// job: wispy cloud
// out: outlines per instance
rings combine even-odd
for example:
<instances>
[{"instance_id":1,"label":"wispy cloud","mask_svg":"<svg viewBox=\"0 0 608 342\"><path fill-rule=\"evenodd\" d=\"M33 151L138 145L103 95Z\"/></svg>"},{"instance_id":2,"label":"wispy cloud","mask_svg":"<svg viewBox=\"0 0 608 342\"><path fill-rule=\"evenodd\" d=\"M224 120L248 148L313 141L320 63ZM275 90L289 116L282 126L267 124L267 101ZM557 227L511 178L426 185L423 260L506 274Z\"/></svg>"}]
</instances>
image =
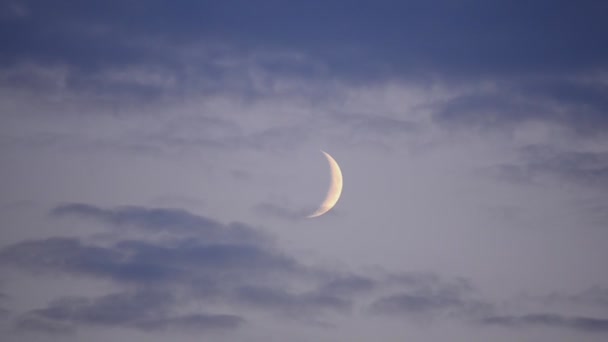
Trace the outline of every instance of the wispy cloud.
<instances>
[{"instance_id":1,"label":"wispy cloud","mask_svg":"<svg viewBox=\"0 0 608 342\"><path fill-rule=\"evenodd\" d=\"M542 183L547 180L565 181L587 187L602 188L608 185L608 151L582 151L557 149L547 145L529 145L520 149L520 161L515 163L505 163L488 168L488 173L502 180L530 183Z\"/></svg>"},{"instance_id":2,"label":"wispy cloud","mask_svg":"<svg viewBox=\"0 0 608 342\"><path fill-rule=\"evenodd\" d=\"M81 297L68 297L55 300L45 308L30 311L19 317L16 323L16 328L20 331L37 331L59 333L65 333L72 332L74 328L80 325L99 326L129 327L147 331L167 330L178 329L182 331L190 331L198 333L207 331L233 329L245 321L240 316L221 314L206 314L198 313L179 315L171 314L171 308L175 303L175 298L168 293L141 291L112 294L93 299Z\"/></svg>"},{"instance_id":3,"label":"wispy cloud","mask_svg":"<svg viewBox=\"0 0 608 342\"><path fill-rule=\"evenodd\" d=\"M210 241L217 242L251 242L260 243L271 238L261 231L245 224L236 222L227 225L200 215L195 215L185 210L170 208L149 208L137 206L126 206L108 209L81 203L59 205L51 211L51 215L57 217L80 217L101 222L110 226L122 228L130 228L153 232L169 232L173 234L191 234L203 236Z\"/></svg>"},{"instance_id":4,"label":"wispy cloud","mask_svg":"<svg viewBox=\"0 0 608 342\"><path fill-rule=\"evenodd\" d=\"M555 314L542 313L540 314L531 314L516 316L492 316L484 318L481 323L485 325L493 325L509 327L521 327L542 326L564 328L588 332L608 332L608 319L604 319L578 316L566 316Z\"/></svg>"}]
</instances>

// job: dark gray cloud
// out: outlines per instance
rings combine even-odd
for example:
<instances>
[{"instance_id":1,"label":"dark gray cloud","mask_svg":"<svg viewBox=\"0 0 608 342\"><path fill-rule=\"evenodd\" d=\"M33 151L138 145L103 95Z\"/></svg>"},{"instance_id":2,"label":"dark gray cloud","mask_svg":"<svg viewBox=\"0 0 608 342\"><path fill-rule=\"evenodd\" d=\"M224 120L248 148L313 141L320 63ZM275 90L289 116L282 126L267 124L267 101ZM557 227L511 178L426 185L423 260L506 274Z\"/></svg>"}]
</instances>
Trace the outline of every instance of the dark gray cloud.
<instances>
[{"instance_id":1,"label":"dark gray cloud","mask_svg":"<svg viewBox=\"0 0 608 342\"><path fill-rule=\"evenodd\" d=\"M353 304L350 300L339 296L317 292L313 292L294 294L282 289L275 289L266 287L246 286L237 289L234 299L242 304L255 307L278 312L282 315L289 317L315 317L311 315L327 312L347 312L352 308Z\"/></svg>"},{"instance_id":2,"label":"dark gray cloud","mask_svg":"<svg viewBox=\"0 0 608 342\"><path fill-rule=\"evenodd\" d=\"M554 293L538 298L531 298L531 299L540 301L541 303L550 305L554 304L561 305L572 306L593 307L608 310L608 288L599 286L594 286L582 291L574 294Z\"/></svg>"},{"instance_id":3,"label":"dark gray cloud","mask_svg":"<svg viewBox=\"0 0 608 342\"><path fill-rule=\"evenodd\" d=\"M608 93L608 89L603 82L582 77L561 78L556 76L550 77L539 77L528 76L513 80L505 81L501 80L497 81L492 90L478 90L457 96L441 104L435 104L434 121L446 127L481 130L500 130L511 131L519 125L531 122L543 122L557 124L567 132L577 135L603 134L608 126L608 118L606 114Z\"/></svg>"},{"instance_id":4,"label":"dark gray cloud","mask_svg":"<svg viewBox=\"0 0 608 342\"><path fill-rule=\"evenodd\" d=\"M145 265L136 265L132 263L121 261L122 255L118 250L84 244L77 238L56 237L43 240L33 240L25 241L5 247L0 252L0 263L13 266L23 270L29 270L35 272L64 272L78 274L113 277L123 280L136 280L145 281L155 277L163 277L169 274L161 274L168 270L158 267L150 268Z\"/></svg>"},{"instance_id":5,"label":"dark gray cloud","mask_svg":"<svg viewBox=\"0 0 608 342\"><path fill-rule=\"evenodd\" d=\"M593 186L604 186L608 185L608 152L592 152L562 151L555 153L549 153L542 156L538 153L534 153L527 159L531 161L527 166L529 172L534 173L539 173L552 174L570 181L574 181Z\"/></svg>"},{"instance_id":6,"label":"dark gray cloud","mask_svg":"<svg viewBox=\"0 0 608 342\"><path fill-rule=\"evenodd\" d=\"M163 319L149 320L141 322L138 322L137 327L146 330L164 330L195 331L195 332L222 329L220 330L234 329L245 323L244 319L236 315L230 315L222 314L218 315L200 314L192 314L190 315L182 315Z\"/></svg>"},{"instance_id":7,"label":"dark gray cloud","mask_svg":"<svg viewBox=\"0 0 608 342\"><path fill-rule=\"evenodd\" d=\"M442 310L455 307L459 308L465 304L460 298L446 295L429 295L397 294L381 298L372 305L372 308L375 312L391 314L414 313L426 313L431 311Z\"/></svg>"},{"instance_id":8,"label":"dark gray cloud","mask_svg":"<svg viewBox=\"0 0 608 342\"><path fill-rule=\"evenodd\" d=\"M448 0L398 2L389 0L373 2L356 1L345 7L342 2L300 1L285 3L273 0L257 2L238 1L227 4L216 1L175 1L158 0L142 2L106 1L103 5L65 0L49 3L38 0L28 0L9 7L0 21L0 37L5 44L0 60L5 67L24 62L68 67L67 87L93 92L132 93L148 98L158 96L165 88L180 84L187 87L195 85L209 92L218 87L237 88L244 93L254 93L253 80L243 76L240 65L222 62L239 60L238 56L256 56L256 68L271 74L310 79L333 77L359 81L403 77L411 79L439 75L450 78L481 78L494 75L511 78L523 74L556 74L598 70L606 67L608 49L601 42L608 27L604 19L608 5L595 1L580 1L575 5L566 1L537 1L532 4L470 0L456 4ZM126 68L136 66L169 81L143 81L133 78L108 77L102 71ZM12 79L13 85L24 80Z\"/></svg>"},{"instance_id":9,"label":"dark gray cloud","mask_svg":"<svg viewBox=\"0 0 608 342\"><path fill-rule=\"evenodd\" d=\"M534 96L538 102L545 102L561 109L565 114L555 114L558 118L568 125L578 129L580 133L593 132L600 123L604 128L606 124L606 113L608 109L608 87L604 82L599 79L595 80L591 79L574 80L550 79L534 82L530 82L523 87L517 90L519 95L529 94ZM572 115L568 113L576 113L576 115Z\"/></svg>"},{"instance_id":10,"label":"dark gray cloud","mask_svg":"<svg viewBox=\"0 0 608 342\"><path fill-rule=\"evenodd\" d=\"M31 314L62 321L78 320L86 322L93 322L97 324L106 324L110 325L133 321L139 319L145 319L156 316L166 310L169 304L173 302L172 296L167 293L138 292L136 293L124 293L107 295L93 300L79 297L73 298L68 297L55 300L46 309L34 310Z\"/></svg>"},{"instance_id":11,"label":"dark gray cloud","mask_svg":"<svg viewBox=\"0 0 608 342\"><path fill-rule=\"evenodd\" d=\"M121 239L109 244L90 243L75 237L59 237L24 241L7 246L0 251L0 262L19 269L37 272L55 272L107 278L120 283L167 285L191 282L197 285L197 293L217 292L219 288L228 288L240 285L230 283L239 279L259 280L269 279L282 273L307 276L308 271L293 258L284 254L276 248L269 236L245 224L235 223L226 225L201 216L194 215L186 211L162 208L124 207L106 209L84 204L61 205L52 211L54 217L75 216L97 221L118 228L129 226L145 231L166 231L174 237L156 241Z\"/></svg>"},{"instance_id":12,"label":"dark gray cloud","mask_svg":"<svg viewBox=\"0 0 608 342\"><path fill-rule=\"evenodd\" d=\"M431 293L447 293L457 295L467 295L474 294L476 291L473 285L467 279L459 277L452 279L445 279L439 275L431 272L410 272L408 273L394 273L387 275L387 282L401 286L414 291Z\"/></svg>"},{"instance_id":13,"label":"dark gray cloud","mask_svg":"<svg viewBox=\"0 0 608 342\"><path fill-rule=\"evenodd\" d=\"M5 303L1 303L3 304L0 307L0 322L4 320L10 316L11 312L9 309L5 308ZM2 295L5 296L7 295ZM1 297L0 299L2 299Z\"/></svg>"},{"instance_id":14,"label":"dark gray cloud","mask_svg":"<svg viewBox=\"0 0 608 342\"><path fill-rule=\"evenodd\" d=\"M169 228L178 229L203 229L207 227L218 227L219 223L203 217L193 215L184 210L176 209L149 209L135 206L112 209L103 209L92 205L75 203L62 205L55 208L51 211L51 215L60 216L77 215L104 221L114 225L133 225L144 228L159 230L165 230Z\"/></svg>"},{"instance_id":15,"label":"dark gray cloud","mask_svg":"<svg viewBox=\"0 0 608 342\"><path fill-rule=\"evenodd\" d=\"M75 331L73 327L68 324L67 323L45 318L35 314L31 314L19 318L15 323L14 330L21 332L34 332L47 334L51 335L62 334L67 334L72 333Z\"/></svg>"},{"instance_id":16,"label":"dark gray cloud","mask_svg":"<svg viewBox=\"0 0 608 342\"><path fill-rule=\"evenodd\" d=\"M277 272L288 272L298 270L298 264L290 258L257 246L237 244L208 243L190 239L186 239L167 243L153 243L131 240L122 240L109 247L98 246L84 243L78 239L57 237L41 240L30 240L8 246L0 251L0 262L25 270L37 272L61 272L82 275L105 277L121 282L133 282L137 283L175 281L184 280L193 271L200 275L220 276L225 275L244 276L253 274L268 275Z\"/></svg>"},{"instance_id":17,"label":"dark gray cloud","mask_svg":"<svg viewBox=\"0 0 608 342\"><path fill-rule=\"evenodd\" d=\"M539 305L545 309L541 311L528 310L532 313L502 314L497 311L486 311L483 315L472 317L474 321L486 326L499 326L511 329L521 329L537 327L544 327L565 329L590 333L608 333L608 318L604 317L608 304L608 292L604 287L595 286L583 291L573 294L553 293L549 295L535 296L524 296L519 299L527 307ZM595 315L567 314L573 312L589 311L590 309L599 312ZM552 307L554 310L548 309Z\"/></svg>"},{"instance_id":18,"label":"dark gray cloud","mask_svg":"<svg viewBox=\"0 0 608 342\"><path fill-rule=\"evenodd\" d=\"M234 329L244 322L243 318L233 315L216 315L196 313L197 314L175 315L170 314L172 307L175 303L175 299L170 293L138 291L112 294L93 299L82 297L68 297L58 299L52 302L45 308L30 311L22 315L17 319L16 328L21 331L35 331L59 333L71 332L77 325L104 326L115 326L130 327L148 331L178 329L182 331L187 330L194 330L198 332L219 329Z\"/></svg>"},{"instance_id":19,"label":"dark gray cloud","mask_svg":"<svg viewBox=\"0 0 608 342\"><path fill-rule=\"evenodd\" d=\"M10 296L3 292L0 292L0 319L7 315L8 315L9 311L4 308L5 303L10 300Z\"/></svg>"},{"instance_id":20,"label":"dark gray cloud","mask_svg":"<svg viewBox=\"0 0 608 342\"><path fill-rule=\"evenodd\" d=\"M372 313L393 316L413 315L430 317L447 316L453 316L464 317L484 314L492 311L492 305L476 298L475 292L467 281L459 279L449 281L444 280L433 274L405 274L392 277L392 282L396 281L404 285L406 289L376 299L369 308Z\"/></svg>"},{"instance_id":21,"label":"dark gray cloud","mask_svg":"<svg viewBox=\"0 0 608 342\"><path fill-rule=\"evenodd\" d=\"M330 280L320 288L320 292L329 294L340 295L357 295L355 294L370 292L380 285L378 280L368 277L360 275L348 275L344 276L340 276Z\"/></svg>"},{"instance_id":22,"label":"dark gray cloud","mask_svg":"<svg viewBox=\"0 0 608 342\"><path fill-rule=\"evenodd\" d=\"M492 316L484 318L481 323L485 325L493 325L509 327L544 326L566 328L587 332L596 332L600 333L608 332L608 319L577 316L565 316L556 314L542 313L540 314L532 314L517 316Z\"/></svg>"},{"instance_id":23,"label":"dark gray cloud","mask_svg":"<svg viewBox=\"0 0 608 342\"><path fill-rule=\"evenodd\" d=\"M91 205L78 203L59 205L51 211L51 215L58 217L80 217L99 221L105 224L122 228L129 227L154 232L170 232L176 234L192 234L203 236L208 240L216 242L249 242L259 244L266 241L270 238L261 231L241 223L236 222L228 224L224 224L200 215L195 215L184 210L168 208L149 208L134 206L126 206L109 209L101 208Z\"/></svg>"},{"instance_id":24,"label":"dark gray cloud","mask_svg":"<svg viewBox=\"0 0 608 342\"><path fill-rule=\"evenodd\" d=\"M497 314L499 305L479 299L475 294L463 288L459 289L449 282L432 283L433 291L412 289L381 297L375 300L369 308L371 313L395 317L424 317L428 318L447 317L456 318L469 322L477 322L486 326L501 326L513 329L519 329L536 326L542 326L554 328L563 328L577 331L603 333L608 332L608 319L602 318L550 313L535 313L516 315L503 315ZM570 302L574 301L588 305L598 305L590 302L600 300L604 294L595 290L572 297L567 297ZM553 300L564 300L563 296L558 299L553 295L545 299Z\"/></svg>"},{"instance_id":25,"label":"dark gray cloud","mask_svg":"<svg viewBox=\"0 0 608 342\"><path fill-rule=\"evenodd\" d=\"M500 164L488 170L493 176L510 181L532 183L541 183L549 179L561 181L566 181L585 186L598 187L602 188L608 186L608 152L599 151L587 152L562 150L544 145L531 145L520 149L520 162Z\"/></svg>"}]
</instances>

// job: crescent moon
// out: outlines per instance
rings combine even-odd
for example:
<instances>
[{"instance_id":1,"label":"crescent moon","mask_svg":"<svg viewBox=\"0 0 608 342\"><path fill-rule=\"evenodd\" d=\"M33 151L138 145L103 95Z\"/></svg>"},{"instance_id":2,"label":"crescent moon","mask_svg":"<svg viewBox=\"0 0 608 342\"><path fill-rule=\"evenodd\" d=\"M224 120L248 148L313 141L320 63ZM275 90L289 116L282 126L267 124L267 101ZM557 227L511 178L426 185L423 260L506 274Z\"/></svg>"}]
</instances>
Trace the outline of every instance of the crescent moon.
<instances>
[{"instance_id":1,"label":"crescent moon","mask_svg":"<svg viewBox=\"0 0 608 342\"><path fill-rule=\"evenodd\" d=\"M343 186L343 181L342 174L340 168L338 164L333 157L324 151L320 150L324 155L328 161L330 167L331 177L331 183L325 199L317 210L311 214L306 217L308 218L312 218L320 216L326 213L333 208L340 198Z\"/></svg>"}]
</instances>

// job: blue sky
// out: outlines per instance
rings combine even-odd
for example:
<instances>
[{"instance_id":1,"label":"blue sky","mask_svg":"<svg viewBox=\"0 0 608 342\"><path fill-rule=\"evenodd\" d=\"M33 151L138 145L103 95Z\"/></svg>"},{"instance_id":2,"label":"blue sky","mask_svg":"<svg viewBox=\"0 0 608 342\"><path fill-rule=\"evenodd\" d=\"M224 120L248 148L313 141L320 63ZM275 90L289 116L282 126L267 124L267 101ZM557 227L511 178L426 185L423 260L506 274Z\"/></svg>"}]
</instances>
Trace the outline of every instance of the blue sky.
<instances>
[{"instance_id":1,"label":"blue sky","mask_svg":"<svg viewBox=\"0 0 608 342\"><path fill-rule=\"evenodd\" d=\"M608 335L608 229L608 114L607 5L597 1L265 1L46 1L6 0L0 2L0 189L0 328L6 341L356 341L574 341L604 341ZM302 219L321 202L331 179L321 149L330 153L342 167L345 188L334 210L316 219Z\"/></svg>"}]
</instances>

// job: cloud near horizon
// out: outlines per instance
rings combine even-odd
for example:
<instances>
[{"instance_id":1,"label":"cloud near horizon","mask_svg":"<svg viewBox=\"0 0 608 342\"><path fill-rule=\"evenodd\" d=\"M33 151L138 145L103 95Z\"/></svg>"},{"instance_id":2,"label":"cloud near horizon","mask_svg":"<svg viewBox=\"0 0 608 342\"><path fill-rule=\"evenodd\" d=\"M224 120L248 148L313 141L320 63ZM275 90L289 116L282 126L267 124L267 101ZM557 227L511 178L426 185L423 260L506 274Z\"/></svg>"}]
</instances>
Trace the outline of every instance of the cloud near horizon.
<instances>
[{"instance_id":1,"label":"cloud near horizon","mask_svg":"<svg viewBox=\"0 0 608 342\"><path fill-rule=\"evenodd\" d=\"M77 203L57 206L49 212L58 219L70 217L100 222L111 229L131 226L146 232L172 231L173 237L154 240L129 240L116 233L113 243L95 243L92 239L66 236L22 241L0 249L0 264L37 275L52 274L111 280L124 290L95 297L76 296L55 298L45 307L24 312L14 317L13 328L23 332L72 333L85 326L117 326L152 332L157 330L202 332L235 329L245 323L252 324L247 315L251 310L271 315L277 318L331 324L332 317L346 315L376 315L392 317L412 316L440 319L477 320L483 325L499 325L514 328L531 325L555 326L593 332L608 331L602 318L569 318L554 314L531 314L519 316L500 316L498 305L481 298L469 281L464 279L448 279L432 273L406 272L356 273L319 266L301 264L295 257L283 253L265 234L245 224L226 224L183 210L129 206L106 208ZM205 312L175 310L193 300L206 308Z\"/></svg>"}]
</instances>

